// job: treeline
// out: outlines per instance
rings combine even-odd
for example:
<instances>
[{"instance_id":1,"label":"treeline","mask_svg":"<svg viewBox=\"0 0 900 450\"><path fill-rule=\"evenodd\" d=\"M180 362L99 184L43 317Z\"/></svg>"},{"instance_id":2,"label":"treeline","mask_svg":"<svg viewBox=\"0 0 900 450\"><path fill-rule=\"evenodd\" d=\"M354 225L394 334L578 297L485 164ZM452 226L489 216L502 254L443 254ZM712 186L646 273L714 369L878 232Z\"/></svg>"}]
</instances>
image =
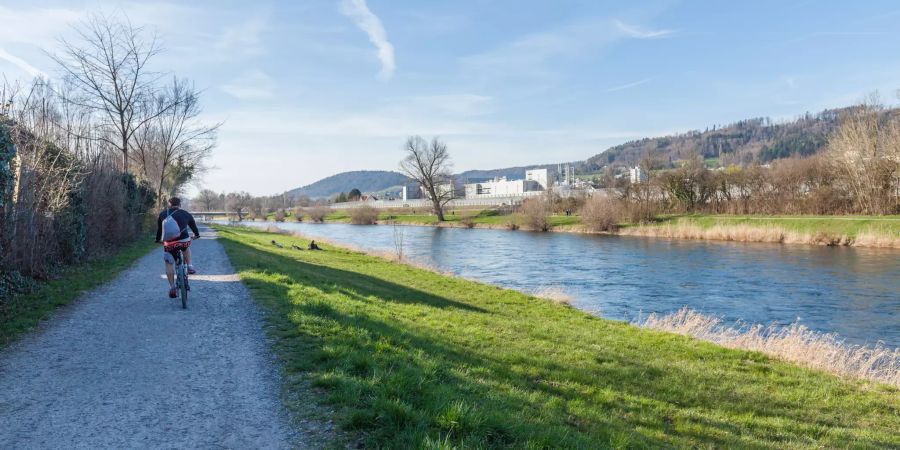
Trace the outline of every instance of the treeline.
<instances>
[{"instance_id":1,"label":"treeline","mask_svg":"<svg viewBox=\"0 0 900 450\"><path fill-rule=\"evenodd\" d=\"M50 278L60 266L90 258L137 238L145 229L150 212L204 170L204 162L215 142L216 126L202 125L197 119L200 113L199 95L190 82L150 71L148 65L160 50L158 43L141 29L111 18L96 16L76 27L79 41L62 41L59 53L51 54L59 65L61 75L57 80L37 79L27 84L6 82L0 89L0 276L0 307L16 293L27 289L32 280Z\"/></svg>"},{"instance_id":2,"label":"treeline","mask_svg":"<svg viewBox=\"0 0 900 450\"><path fill-rule=\"evenodd\" d=\"M617 189L606 190L608 195L595 195L582 212L586 222L595 223L597 228L604 228L620 220L632 222L650 221L659 214L693 212L745 214L820 214L827 215L856 214L879 215L900 213L900 112L873 103L846 110L842 116L839 127L829 135L824 150L812 156L781 159L765 165L753 164L745 166L733 165L720 169L708 169L702 155L695 154L676 169L654 171L649 182L632 184L624 181ZM608 220L606 216L615 216L615 220Z\"/></svg>"},{"instance_id":3,"label":"treeline","mask_svg":"<svg viewBox=\"0 0 900 450\"><path fill-rule=\"evenodd\" d=\"M635 166L643 159L649 157L662 167L668 168L677 167L680 161L699 155L705 159L716 159L721 166L763 164L782 158L810 156L825 148L828 136L838 128L842 117L856 112L857 107L827 110L816 114L807 114L790 122L774 123L768 118L750 119L702 131L698 130L676 135L636 140L610 148L604 152L588 159L578 171L594 172L608 166Z\"/></svg>"},{"instance_id":4,"label":"treeline","mask_svg":"<svg viewBox=\"0 0 900 450\"><path fill-rule=\"evenodd\" d=\"M253 220L266 218L270 215L279 215L282 219L289 215L299 216L304 208L327 207L329 202L323 199L313 200L304 195L292 196L286 193L272 196L253 196L246 192L221 193L208 189L203 189L192 199L189 206L193 211L200 212L214 211L219 212L226 212L234 216L238 220L249 219Z\"/></svg>"}]
</instances>

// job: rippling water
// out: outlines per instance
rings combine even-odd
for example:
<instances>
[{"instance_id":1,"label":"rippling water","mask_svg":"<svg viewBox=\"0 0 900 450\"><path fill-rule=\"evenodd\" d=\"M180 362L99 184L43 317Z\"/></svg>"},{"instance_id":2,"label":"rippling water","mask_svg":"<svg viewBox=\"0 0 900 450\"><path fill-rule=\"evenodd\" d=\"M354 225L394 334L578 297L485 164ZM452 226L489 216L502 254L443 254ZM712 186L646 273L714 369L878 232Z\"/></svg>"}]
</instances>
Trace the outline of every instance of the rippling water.
<instances>
[{"instance_id":1,"label":"rippling water","mask_svg":"<svg viewBox=\"0 0 900 450\"><path fill-rule=\"evenodd\" d=\"M397 227L403 232L406 255L453 274L524 291L557 286L573 298L573 305L613 319L630 320L651 312L669 312L685 306L707 313L754 323L789 323L797 319L814 330L837 333L851 343L873 343L879 340L892 347L900 347L900 251L895 250L678 240L496 230L419 227ZM266 227L272 225L308 236L375 250L394 251L394 226L358 226L343 224L269 223L256 222L249 225Z\"/></svg>"}]
</instances>

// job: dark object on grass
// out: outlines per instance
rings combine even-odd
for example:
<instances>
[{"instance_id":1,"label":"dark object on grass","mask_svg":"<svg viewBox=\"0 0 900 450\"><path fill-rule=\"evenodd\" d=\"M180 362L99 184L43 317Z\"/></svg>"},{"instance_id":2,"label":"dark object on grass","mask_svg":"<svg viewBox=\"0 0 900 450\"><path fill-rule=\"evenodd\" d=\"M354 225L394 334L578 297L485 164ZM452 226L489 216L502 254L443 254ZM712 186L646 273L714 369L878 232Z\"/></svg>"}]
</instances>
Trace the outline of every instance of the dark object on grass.
<instances>
[{"instance_id":1,"label":"dark object on grass","mask_svg":"<svg viewBox=\"0 0 900 450\"><path fill-rule=\"evenodd\" d=\"M275 246L279 248L283 248L283 245L282 245L278 243L274 240L272 240L271 243Z\"/></svg>"},{"instance_id":2,"label":"dark object on grass","mask_svg":"<svg viewBox=\"0 0 900 450\"><path fill-rule=\"evenodd\" d=\"M295 244L292 244L291 247L296 250L301 250L302 252L303 248L300 247Z\"/></svg>"},{"instance_id":3,"label":"dark object on grass","mask_svg":"<svg viewBox=\"0 0 900 450\"><path fill-rule=\"evenodd\" d=\"M314 240L309 242L308 249L311 250L321 250L321 248L316 244Z\"/></svg>"}]
</instances>

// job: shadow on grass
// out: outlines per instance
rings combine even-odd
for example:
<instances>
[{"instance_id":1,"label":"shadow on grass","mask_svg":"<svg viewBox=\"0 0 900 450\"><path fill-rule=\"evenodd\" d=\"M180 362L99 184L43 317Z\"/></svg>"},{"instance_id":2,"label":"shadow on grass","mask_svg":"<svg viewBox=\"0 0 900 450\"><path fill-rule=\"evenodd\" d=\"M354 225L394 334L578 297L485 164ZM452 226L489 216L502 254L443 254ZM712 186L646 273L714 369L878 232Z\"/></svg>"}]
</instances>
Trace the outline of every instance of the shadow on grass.
<instances>
[{"instance_id":1,"label":"shadow on grass","mask_svg":"<svg viewBox=\"0 0 900 450\"><path fill-rule=\"evenodd\" d=\"M227 244L239 269L251 271L245 282L267 309L280 350L290 370L309 373L315 385L325 389L326 401L338 407L339 420L345 428L360 432L367 446L422 448L441 440L464 447L531 447L535 448L658 447L708 445L727 447L754 447L796 443L815 444L827 426L849 425L846 411L835 410L812 417L803 401L804 384L821 378L760 357L727 351L678 337L627 330L619 326L606 326L606 335L591 334L592 342L577 342L570 336L550 343L551 352L591 350L581 357L554 358L545 348L533 350L514 341L518 337L543 345L554 338L519 329L511 336L494 335L491 326L522 325L503 314L356 272L316 264L229 240ZM868 446L890 446L889 438L857 435L832 442ZM484 334L482 343L456 328L485 324L473 332ZM379 308L378 302L408 305L414 310ZM739 389L742 382L768 384L758 389ZM854 410L852 419L864 423L868 418ZM758 370L773 372L760 377L751 374ZM784 397L779 390L798 394ZM427 311L434 307L444 315Z\"/></svg>"}]
</instances>

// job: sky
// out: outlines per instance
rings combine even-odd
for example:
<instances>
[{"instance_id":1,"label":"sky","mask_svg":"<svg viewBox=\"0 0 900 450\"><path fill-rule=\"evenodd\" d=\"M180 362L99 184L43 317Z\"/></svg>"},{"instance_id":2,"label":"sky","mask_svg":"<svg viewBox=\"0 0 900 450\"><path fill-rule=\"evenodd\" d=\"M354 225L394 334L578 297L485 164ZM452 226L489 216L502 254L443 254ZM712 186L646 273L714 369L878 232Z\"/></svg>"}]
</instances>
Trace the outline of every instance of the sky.
<instances>
[{"instance_id":1,"label":"sky","mask_svg":"<svg viewBox=\"0 0 900 450\"><path fill-rule=\"evenodd\" d=\"M448 145L456 171L581 160L628 140L686 131L753 117L787 120L807 112L851 105L877 90L886 102L895 102L900 83L900 5L891 1L770 1L748 2L690 1L534 1L457 0L452 2L367 0L157 2L0 0L0 73L8 80L61 74L46 52L58 51L57 38L71 36L71 27L92 13L119 14L157 34L165 50L153 62L156 69L192 79L203 92L204 121L223 122L209 172L196 184L219 191L245 190L257 195L276 194L346 170L397 170L407 135L440 136Z\"/></svg>"}]
</instances>

